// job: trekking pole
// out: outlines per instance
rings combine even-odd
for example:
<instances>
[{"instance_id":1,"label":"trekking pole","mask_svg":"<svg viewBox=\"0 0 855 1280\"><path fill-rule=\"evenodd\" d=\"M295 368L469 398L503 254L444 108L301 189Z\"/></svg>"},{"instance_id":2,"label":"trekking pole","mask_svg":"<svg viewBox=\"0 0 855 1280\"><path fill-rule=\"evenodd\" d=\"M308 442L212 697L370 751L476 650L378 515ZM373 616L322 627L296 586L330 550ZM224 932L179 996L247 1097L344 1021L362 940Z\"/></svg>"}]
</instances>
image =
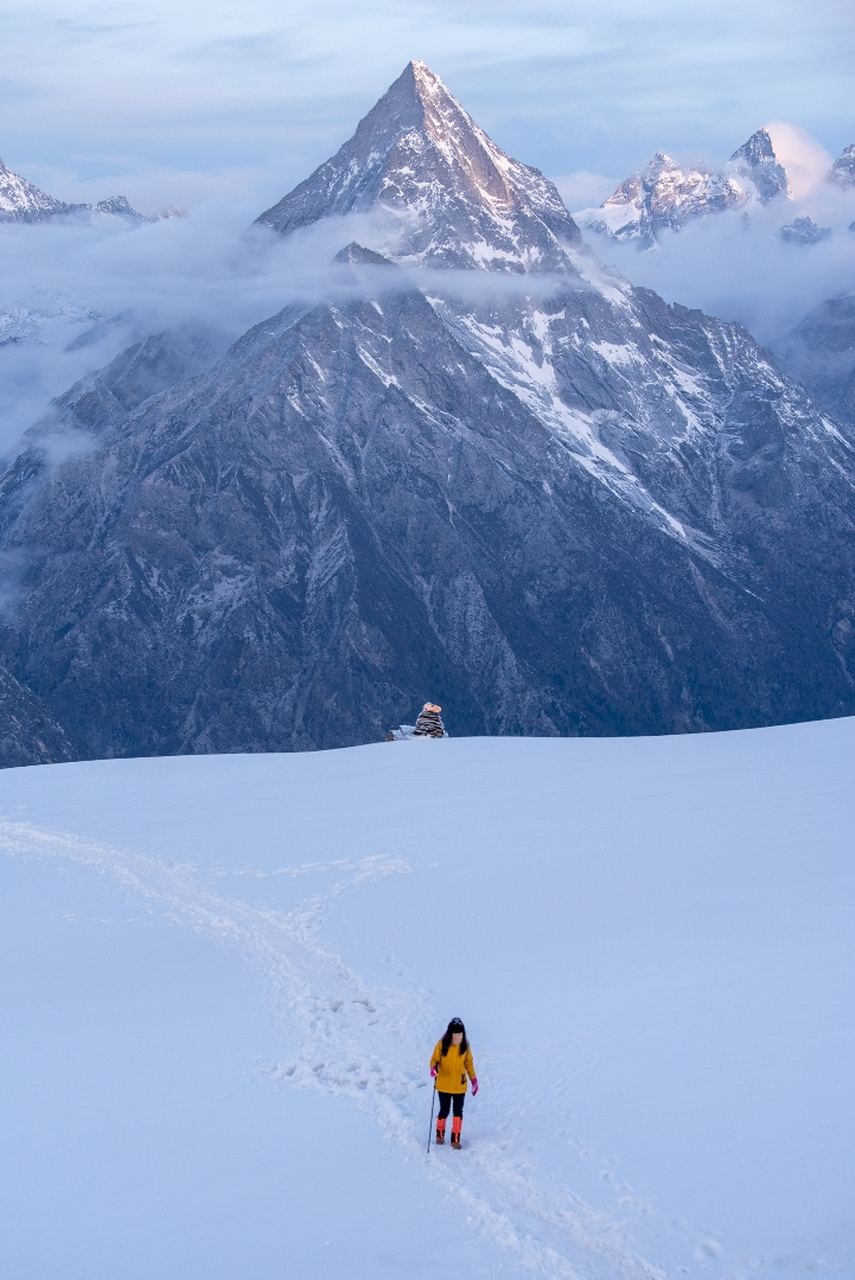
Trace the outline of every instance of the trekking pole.
<instances>
[{"instance_id":1,"label":"trekking pole","mask_svg":"<svg viewBox=\"0 0 855 1280\"><path fill-rule=\"evenodd\" d=\"M427 1153L430 1153L432 1131L433 1129L433 1119L436 1095L436 1082L434 1082L434 1087L432 1093L432 1099L430 1123L427 1147Z\"/></svg>"}]
</instances>

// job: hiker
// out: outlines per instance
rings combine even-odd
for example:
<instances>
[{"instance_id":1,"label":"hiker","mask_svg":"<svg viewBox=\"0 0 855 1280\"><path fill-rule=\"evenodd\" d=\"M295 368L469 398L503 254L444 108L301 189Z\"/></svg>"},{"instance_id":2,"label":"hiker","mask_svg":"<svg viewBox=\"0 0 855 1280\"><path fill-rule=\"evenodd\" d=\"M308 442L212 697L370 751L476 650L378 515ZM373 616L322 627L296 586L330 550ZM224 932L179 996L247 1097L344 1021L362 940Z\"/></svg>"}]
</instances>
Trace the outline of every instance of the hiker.
<instances>
[{"instance_id":1,"label":"hiker","mask_svg":"<svg viewBox=\"0 0 855 1280\"><path fill-rule=\"evenodd\" d=\"M447 1117L453 1105L451 1147L460 1150L463 1106L467 1087L467 1076L471 1080L473 1097L478 1091L478 1083L475 1073L471 1050L466 1037L465 1028L461 1019L453 1018L448 1025L447 1030L436 1045L431 1058L430 1070L440 1102L436 1130L436 1144L444 1144Z\"/></svg>"}]
</instances>

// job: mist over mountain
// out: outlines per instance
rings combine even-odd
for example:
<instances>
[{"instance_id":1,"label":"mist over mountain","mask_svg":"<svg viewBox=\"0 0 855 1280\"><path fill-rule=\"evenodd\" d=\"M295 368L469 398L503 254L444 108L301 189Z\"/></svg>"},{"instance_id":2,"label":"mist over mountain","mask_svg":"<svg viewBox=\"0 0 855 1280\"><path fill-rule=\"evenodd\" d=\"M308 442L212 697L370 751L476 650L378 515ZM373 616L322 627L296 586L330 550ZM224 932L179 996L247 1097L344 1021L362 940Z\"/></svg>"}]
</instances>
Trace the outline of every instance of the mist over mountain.
<instances>
[{"instance_id":1,"label":"mist over mountain","mask_svg":"<svg viewBox=\"0 0 855 1280\"><path fill-rule=\"evenodd\" d=\"M167 329L76 384L32 431L0 480L0 547L13 577L1 648L9 673L45 707L80 756L307 749L376 740L429 697L441 703L450 733L613 734L699 731L841 715L855 711L854 454L851 432L784 375L742 327L664 301L599 265L548 179L500 152L424 64L412 62L335 156L258 219L257 232L299 249L317 235L332 249L326 296L291 295L283 310L249 329L224 355L202 329ZM771 167L761 144L738 162Z\"/></svg>"},{"instance_id":2,"label":"mist over mountain","mask_svg":"<svg viewBox=\"0 0 855 1280\"><path fill-rule=\"evenodd\" d=\"M840 156L834 162L828 180L844 189L855 187L855 143L846 147Z\"/></svg>"},{"instance_id":3,"label":"mist over mountain","mask_svg":"<svg viewBox=\"0 0 855 1280\"><path fill-rule=\"evenodd\" d=\"M581 236L554 186L541 173L506 156L473 121L424 63L412 62L360 124L352 140L292 192L257 220L284 234L331 216L380 210L396 216L393 235L395 261L408 265L519 271L568 270L567 246L580 244Z\"/></svg>"},{"instance_id":4,"label":"mist over mountain","mask_svg":"<svg viewBox=\"0 0 855 1280\"><path fill-rule=\"evenodd\" d=\"M819 404L843 422L855 427L855 288L828 300L812 311L790 332L773 344L772 351L781 368L805 387Z\"/></svg>"},{"instance_id":5,"label":"mist over mountain","mask_svg":"<svg viewBox=\"0 0 855 1280\"><path fill-rule=\"evenodd\" d=\"M63 217L80 219L100 215L122 218L137 222L148 221L145 217L133 209L125 197L120 195L103 200L94 205L86 203L69 204L50 196L10 169L0 159L0 222L11 222L32 224Z\"/></svg>"},{"instance_id":6,"label":"mist over mountain","mask_svg":"<svg viewBox=\"0 0 855 1280\"><path fill-rule=\"evenodd\" d=\"M764 221L775 221L780 232L791 211L790 205L816 186L809 171L817 156L804 153L818 150L815 143L789 126L779 124L776 128L782 135L781 145L794 147L790 170L779 160L769 128L758 129L730 158L721 169L680 163L663 152L657 152L645 169L630 176L599 207L583 209L574 215L585 232L622 243L631 242L641 249L652 249L667 232L677 232L695 219L732 210L742 210L746 223L770 205ZM824 183L846 190L855 184L855 146L848 148L821 177ZM790 241L805 244L817 243L817 237L792 235Z\"/></svg>"}]
</instances>

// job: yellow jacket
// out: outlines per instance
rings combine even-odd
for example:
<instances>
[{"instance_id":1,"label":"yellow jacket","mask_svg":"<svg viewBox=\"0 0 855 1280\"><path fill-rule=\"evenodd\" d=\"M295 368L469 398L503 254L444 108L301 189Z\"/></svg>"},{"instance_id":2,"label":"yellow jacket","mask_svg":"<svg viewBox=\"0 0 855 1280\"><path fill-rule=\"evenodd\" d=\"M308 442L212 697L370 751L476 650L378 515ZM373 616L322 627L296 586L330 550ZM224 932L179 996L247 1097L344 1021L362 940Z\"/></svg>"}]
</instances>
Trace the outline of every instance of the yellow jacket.
<instances>
[{"instance_id":1,"label":"yellow jacket","mask_svg":"<svg viewBox=\"0 0 855 1280\"><path fill-rule=\"evenodd\" d=\"M452 1044L443 1058L442 1053L442 1039L436 1045L431 1058L431 1067L437 1069L436 1086L437 1091L453 1094L467 1093L467 1078L475 1080L475 1071L471 1051L468 1047L465 1053L461 1053L461 1048Z\"/></svg>"}]
</instances>

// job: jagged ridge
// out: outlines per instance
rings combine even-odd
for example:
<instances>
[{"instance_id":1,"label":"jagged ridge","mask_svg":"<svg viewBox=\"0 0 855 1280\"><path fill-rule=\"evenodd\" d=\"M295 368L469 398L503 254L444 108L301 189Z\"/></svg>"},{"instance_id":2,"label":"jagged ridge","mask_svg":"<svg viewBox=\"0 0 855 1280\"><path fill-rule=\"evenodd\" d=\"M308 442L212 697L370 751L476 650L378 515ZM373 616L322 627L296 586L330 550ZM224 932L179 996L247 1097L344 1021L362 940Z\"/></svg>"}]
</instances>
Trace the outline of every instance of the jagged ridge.
<instances>
[{"instance_id":1,"label":"jagged ridge","mask_svg":"<svg viewBox=\"0 0 855 1280\"><path fill-rule=\"evenodd\" d=\"M393 216L392 226L378 227L379 243L370 245L406 264L513 270L568 269L567 247L579 245L580 234L554 186L541 173L510 158L495 145L458 104L441 81L422 62L413 61L358 126L354 135L337 154L257 220L286 235L323 218L372 211Z\"/></svg>"},{"instance_id":2,"label":"jagged ridge","mask_svg":"<svg viewBox=\"0 0 855 1280\"><path fill-rule=\"evenodd\" d=\"M735 152L721 172L699 168L685 168L661 151L655 155L644 172L632 175L597 209L584 210L576 214L580 226L589 231L612 236L619 240L636 240L643 246L652 246L663 229L678 230L691 219L727 209L741 207L755 200L765 203L788 194L787 174L777 160L768 131L760 128Z\"/></svg>"},{"instance_id":3,"label":"jagged ridge","mask_svg":"<svg viewBox=\"0 0 855 1280\"><path fill-rule=\"evenodd\" d=\"M629 287L548 226L533 196L504 222L494 193L453 157L479 155L481 132L443 106L454 126L443 146L413 121L415 83L428 77L414 64L397 83L403 106L397 123L386 105L360 126L359 145L375 185L360 187L361 212L395 213L386 179L401 176L404 138L414 223L381 258L493 269L494 290L475 301L459 296L459 273L431 271L424 290L417 274L378 262L379 246L347 245L339 269L372 281L343 301L290 307L246 333L213 368L191 379L166 334L65 396L0 480L0 550L21 567L20 601L2 647L11 670L56 716L83 755L315 748L380 738L428 695L442 703L452 733L651 733L736 727L855 711L855 452L846 429L823 415L742 330ZM278 207L289 235L326 181L332 219L353 196L341 153ZM85 434L90 446L51 466L51 436ZM526 273L550 261L565 265L548 289ZM440 155L446 184L434 201L437 174Z\"/></svg>"},{"instance_id":4,"label":"jagged ridge","mask_svg":"<svg viewBox=\"0 0 855 1280\"><path fill-rule=\"evenodd\" d=\"M133 209L125 197L120 195L102 201L95 205L84 203L69 204L50 196L10 169L0 159L0 222L37 223L63 217L77 217L102 214L140 222L151 221Z\"/></svg>"}]
</instances>

